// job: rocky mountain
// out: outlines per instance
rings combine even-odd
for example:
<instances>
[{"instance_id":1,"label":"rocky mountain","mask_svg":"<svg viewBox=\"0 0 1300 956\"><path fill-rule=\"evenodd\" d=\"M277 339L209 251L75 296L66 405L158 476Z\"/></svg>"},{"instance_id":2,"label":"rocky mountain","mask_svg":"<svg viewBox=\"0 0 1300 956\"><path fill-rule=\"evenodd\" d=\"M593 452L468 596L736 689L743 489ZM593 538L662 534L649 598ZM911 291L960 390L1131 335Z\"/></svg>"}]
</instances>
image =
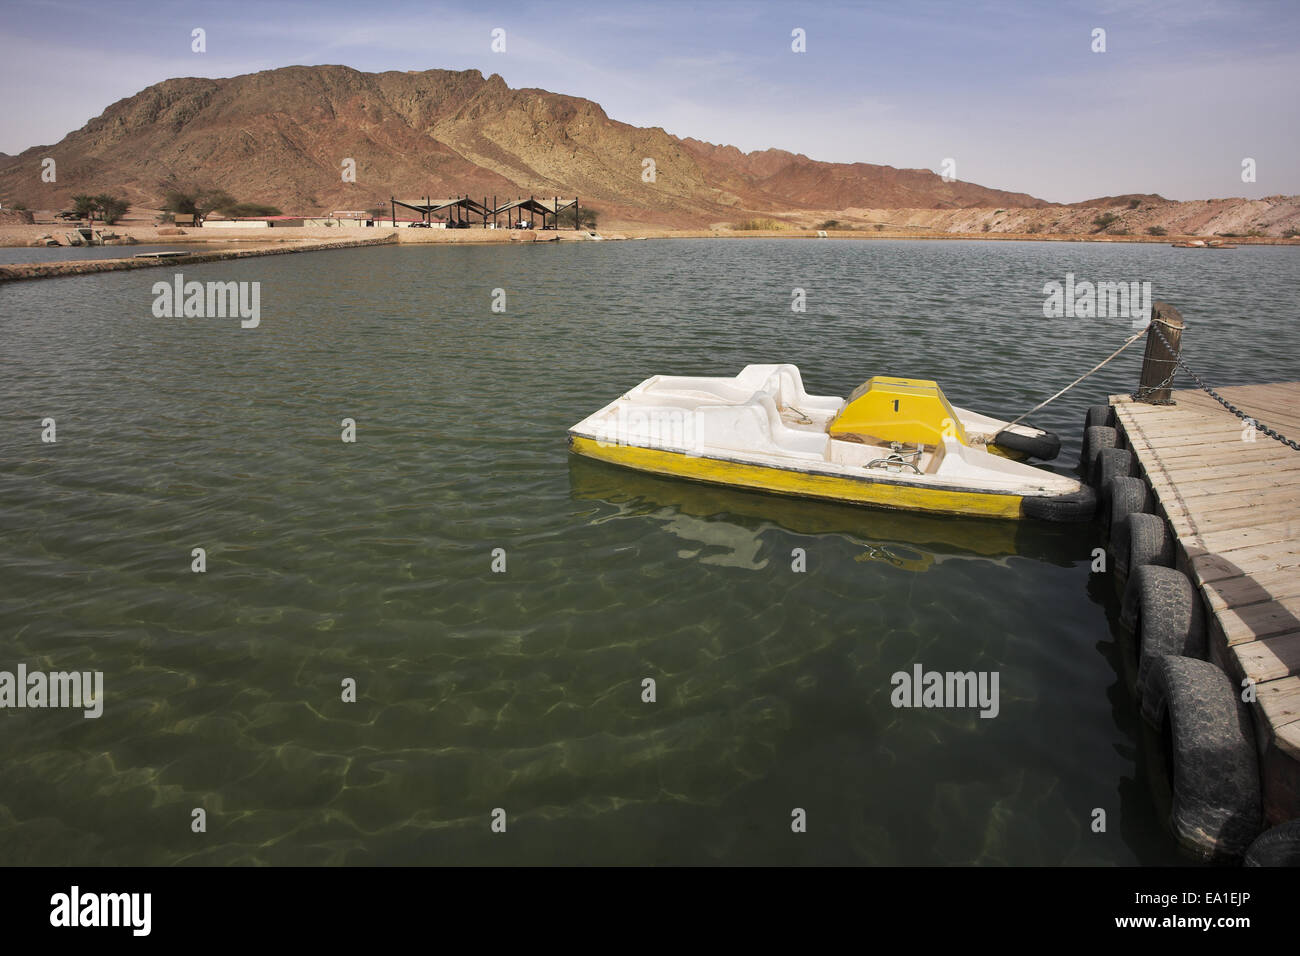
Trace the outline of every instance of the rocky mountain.
<instances>
[{"instance_id":1,"label":"rocky mountain","mask_svg":"<svg viewBox=\"0 0 1300 956\"><path fill-rule=\"evenodd\" d=\"M943 180L933 172L859 163L828 163L776 149L749 153L617 122L590 100L533 89L510 89L498 75L437 70L371 74L340 66L293 67L223 79L178 78L164 81L115 104L54 146L39 146L0 160L0 200L46 209L66 206L74 193L123 193L135 206L156 207L169 185L218 187L243 200L308 214L373 206L393 196L579 196L602 214L602 220L694 228L763 216L786 217L854 207L953 210L978 207L1041 208L1052 205L1028 195ZM41 161L49 156L57 162L57 182L41 182ZM345 160L355 162L355 182L344 181ZM654 161L654 181L646 181L646 159Z\"/></svg>"}]
</instances>

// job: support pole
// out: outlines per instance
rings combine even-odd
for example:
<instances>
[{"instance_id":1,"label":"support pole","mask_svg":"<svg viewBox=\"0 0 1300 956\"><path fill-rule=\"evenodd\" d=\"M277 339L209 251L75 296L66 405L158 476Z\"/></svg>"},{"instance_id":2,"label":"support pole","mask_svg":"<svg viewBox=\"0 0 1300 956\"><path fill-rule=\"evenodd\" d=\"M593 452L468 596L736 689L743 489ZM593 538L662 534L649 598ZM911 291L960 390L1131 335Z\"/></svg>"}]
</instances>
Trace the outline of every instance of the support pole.
<instances>
[{"instance_id":1,"label":"support pole","mask_svg":"<svg viewBox=\"0 0 1300 956\"><path fill-rule=\"evenodd\" d=\"M1181 351L1181 336L1185 327L1183 318L1174 307L1158 300L1152 307L1151 323L1153 327L1147 335L1139 386L1134 396L1135 400L1145 403L1161 405L1173 404L1171 382L1177 367L1176 361ZM1167 347L1156 332L1158 328L1173 349Z\"/></svg>"},{"instance_id":2,"label":"support pole","mask_svg":"<svg viewBox=\"0 0 1300 956\"><path fill-rule=\"evenodd\" d=\"M575 231L579 229L580 216L579 215L580 211L578 198L575 194L574 204L575 216L575 223L574 227Z\"/></svg>"}]
</instances>

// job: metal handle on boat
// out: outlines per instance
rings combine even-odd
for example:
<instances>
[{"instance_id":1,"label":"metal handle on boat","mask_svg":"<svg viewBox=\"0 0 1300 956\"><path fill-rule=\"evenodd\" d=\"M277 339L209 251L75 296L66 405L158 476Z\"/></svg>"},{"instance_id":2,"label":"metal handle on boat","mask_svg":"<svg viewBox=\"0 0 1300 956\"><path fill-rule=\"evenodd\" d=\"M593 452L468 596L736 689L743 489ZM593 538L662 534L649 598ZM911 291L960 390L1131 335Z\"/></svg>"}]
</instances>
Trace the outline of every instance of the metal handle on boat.
<instances>
[{"instance_id":1,"label":"metal handle on boat","mask_svg":"<svg viewBox=\"0 0 1300 956\"><path fill-rule=\"evenodd\" d=\"M891 455L871 460L864 467L873 468L881 467L891 470L897 471L903 468L911 468L915 474L919 475L922 473L916 461L922 455L922 450L919 446L914 450L905 454L903 452L903 444L896 442L891 442Z\"/></svg>"}]
</instances>

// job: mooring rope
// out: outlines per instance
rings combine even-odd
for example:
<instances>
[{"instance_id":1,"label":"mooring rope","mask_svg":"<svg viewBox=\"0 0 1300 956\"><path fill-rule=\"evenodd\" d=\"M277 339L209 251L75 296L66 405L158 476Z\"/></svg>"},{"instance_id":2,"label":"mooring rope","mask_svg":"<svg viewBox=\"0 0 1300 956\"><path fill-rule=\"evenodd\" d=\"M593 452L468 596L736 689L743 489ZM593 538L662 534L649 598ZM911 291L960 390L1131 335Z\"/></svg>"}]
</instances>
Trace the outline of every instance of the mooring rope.
<instances>
[{"instance_id":1,"label":"mooring rope","mask_svg":"<svg viewBox=\"0 0 1300 956\"><path fill-rule=\"evenodd\" d=\"M1156 333L1179 367L1189 375L1198 386L1238 418L1251 424L1255 429L1295 450L1300 451L1300 443L1286 438L1276 431L1262 424L1254 418L1248 415L1218 394L1212 387L1208 385L1182 360L1180 352L1175 351L1158 327ZM1172 372L1169 381L1173 378Z\"/></svg>"},{"instance_id":2,"label":"mooring rope","mask_svg":"<svg viewBox=\"0 0 1300 956\"><path fill-rule=\"evenodd\" d=\"M1129 338L1105 359L1090 370L1043 402L1023 414L1005 426L1004 430L1009 429L1036 412L1054 401L1104 367L1139 339L1144 336L1151 326L1149 325Z\"/></svg>"}]
</instances>

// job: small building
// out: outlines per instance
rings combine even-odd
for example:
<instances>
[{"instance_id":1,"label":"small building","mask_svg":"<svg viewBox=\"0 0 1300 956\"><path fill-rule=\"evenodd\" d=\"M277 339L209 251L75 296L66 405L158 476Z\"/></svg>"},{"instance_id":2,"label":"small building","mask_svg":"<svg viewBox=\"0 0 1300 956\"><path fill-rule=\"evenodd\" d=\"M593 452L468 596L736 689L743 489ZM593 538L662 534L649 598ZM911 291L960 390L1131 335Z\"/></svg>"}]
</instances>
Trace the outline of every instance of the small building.
<instances>
[{"instance_id":1,"label":"small building","mask_svg":"<svg viewBox=\"0 0 1300 956\"><path fill-rule=\"evenodd\" d=\"M367 224L383 228L447 228L447 223L445 219L433 217L429 219L419 218L403 218L380 217L370 220Z\"/></svg>"},{"instance_id":2,"label":"small building","mask_svg":"<svg viewBox=\"0 0 1300 956\"><path fill-rule=\"evenodd\" d=\"M247 217L236 217L228 218L211 216L206 219L207 225L213 228L270 228L303 227L306 221L302 216L279 215L275 216Z\"/></svg>"}]
</instances>

